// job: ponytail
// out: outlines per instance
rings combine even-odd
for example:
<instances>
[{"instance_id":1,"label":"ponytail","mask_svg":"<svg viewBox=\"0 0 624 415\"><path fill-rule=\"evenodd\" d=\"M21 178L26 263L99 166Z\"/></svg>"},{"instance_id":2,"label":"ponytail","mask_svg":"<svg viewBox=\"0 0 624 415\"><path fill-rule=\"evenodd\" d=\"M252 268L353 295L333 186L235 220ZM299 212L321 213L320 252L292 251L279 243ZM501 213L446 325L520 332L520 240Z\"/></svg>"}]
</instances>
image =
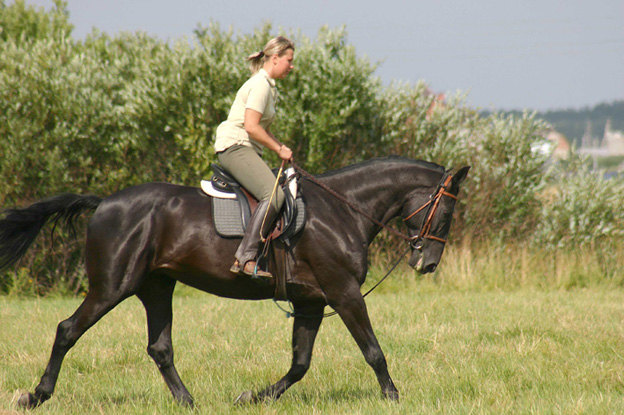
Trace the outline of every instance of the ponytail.
<instances>
[{"instance_id":1,"label":"ponytail","mask_svg":"<svg viewBox=\"0 0 624 415\"><path fill-rule=\"evenodd\" d=\"M265 60L265 55L264 51L260 51L250 55L246 58L249 63L250 69L252 73L256 73L257 72L263 67Z\"/></svg>"}]
</instances>

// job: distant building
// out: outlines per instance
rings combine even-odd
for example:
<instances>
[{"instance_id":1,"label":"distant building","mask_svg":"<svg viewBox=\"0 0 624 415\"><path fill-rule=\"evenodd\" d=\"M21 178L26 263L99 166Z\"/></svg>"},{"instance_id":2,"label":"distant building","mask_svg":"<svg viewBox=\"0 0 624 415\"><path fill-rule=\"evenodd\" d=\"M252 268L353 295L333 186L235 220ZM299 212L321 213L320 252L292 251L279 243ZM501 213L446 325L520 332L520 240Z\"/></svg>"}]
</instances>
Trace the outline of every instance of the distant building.
<instances>
[{"instance_id":1,"label":"distant building","mask_svg":"<svg viewBox=\"0 0 624 415\"><path fill-rule=\"evenodd\" d=\"M537 143L532 146L533 151L550 157L555 160L563 160L568 159L571 151L571 147L566 137L558 131L552 129L544 136L545 140Z\"/></svg>"},{"instance_id":2,"label":"distant building","mask_svg":"<svg viewBox=\"0 0 624 415\"><path fill-rule=\"evenodd\" d=\"M568 159L571 149L569 142L566 137L562 134L554 130L551 130L546 137L552 149L552 158L559 160Z\"/></svg>"},{"instance_id":3,"label":"distant building","mask_svg":"<svg viewBox=\"0 0 624 415\"><path fill-rule=\"evenodd\" d=\"M609 155L618 156L624 155L624 133L620 131L613 131L611 128L611 120L608 118L605 128L602 144L602 146L608 150Z\"/></svg>"},{"instance_id":4,"label":"distant building","mask_svg":"<svg viewBox=\"0 0 624 415\"><path fill-rule=\"evenodd\" d=\"M620 131L613 131L611 128L611 121L609 118L606 123L602 142L597 146L593 140L591 143L595 145L588 146L591 141L583 139L583 146L579 150L581 153L596 157L624 156L624 133Z\"/></svg>"},{"instance_id":5,"label":"distant building","mask_svg":"<svg viewBox=\"0 0 624 415\"><path fill-rule=\"evenodd\" d=\"M591 120L586 120L586 126L585 131L581 141L581 148L590 148L599 147L600 141L599 137L596 137L593 133L593 128Z\"/></svg>"}]
</instances>

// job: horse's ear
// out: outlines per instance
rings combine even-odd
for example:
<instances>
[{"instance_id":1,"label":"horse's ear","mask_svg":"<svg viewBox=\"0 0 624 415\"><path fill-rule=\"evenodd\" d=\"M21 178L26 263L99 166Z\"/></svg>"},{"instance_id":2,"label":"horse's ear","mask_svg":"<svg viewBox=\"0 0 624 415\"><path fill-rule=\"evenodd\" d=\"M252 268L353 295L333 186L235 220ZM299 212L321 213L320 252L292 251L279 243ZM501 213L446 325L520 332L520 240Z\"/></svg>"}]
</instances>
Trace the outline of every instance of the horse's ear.
<instances>
[{"instance_id":1,"label":"horse's ear","mask_svg":"<svg viewBox=\"0 0 624 415\"><path fill-rule=\"evenodd\" d=\"M470 170L470 166L465 166L460 169L453 175L453 179L452 179L454 184L457 185L461 184L465 179L469 170Z\"/></svg>"}]
</instances>

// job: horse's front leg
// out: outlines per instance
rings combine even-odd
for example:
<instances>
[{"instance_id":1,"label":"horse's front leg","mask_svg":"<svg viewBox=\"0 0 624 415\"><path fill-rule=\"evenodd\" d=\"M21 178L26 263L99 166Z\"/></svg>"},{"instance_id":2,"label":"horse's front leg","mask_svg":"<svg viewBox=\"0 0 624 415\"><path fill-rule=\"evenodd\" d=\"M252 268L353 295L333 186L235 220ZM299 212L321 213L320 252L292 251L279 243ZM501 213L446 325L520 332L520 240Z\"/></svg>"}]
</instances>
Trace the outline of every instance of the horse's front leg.
<instances>
[{"instance_id":1,"label":"horse's front leg","mask_svg":"<svg viewBox=\"0 0 624 415\"><path fill-rule=\"evenodd\" d=\"M243 392L236 400L236 404L249 403L254 403L265 400L273 400L278 398L292 385L302 379L309 368L314 344L316 336L323 318L324 305L303 307L299 307L295 304L295 316L293 326L292 346L293 356L291 366L289 370L285 376L277 382L256 394L250 391Z\"/></svg>"},{"instance_id":2,"label":"horse's front leg","mask_svg":"<svg viewBox=\"0 0 624 415\"><path fill-rule=\"evenodd\" d=\"M376 375L383 394L387 399L399 401L399 392L395 386L389 374L385 357L372 328L365 303L358 287L355 285L343 291L341 295L336 297L340 300L336 302L330 300L330 304L338 313L345 324L361 350L367 363L372 367Z\"/></svg>"}]
</instances>

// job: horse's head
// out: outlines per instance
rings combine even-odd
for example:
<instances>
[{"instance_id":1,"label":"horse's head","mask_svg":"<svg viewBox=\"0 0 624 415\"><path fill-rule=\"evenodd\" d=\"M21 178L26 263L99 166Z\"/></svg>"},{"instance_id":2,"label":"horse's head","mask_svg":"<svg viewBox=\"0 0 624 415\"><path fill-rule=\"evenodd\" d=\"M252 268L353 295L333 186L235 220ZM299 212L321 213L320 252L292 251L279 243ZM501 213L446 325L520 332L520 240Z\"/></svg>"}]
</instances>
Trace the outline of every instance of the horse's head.
<instances>
[{"instance_id":1,"label":"horse's head","mask_svg":"<svg viewBox=\"0 0 624 415\"><path fill-rule=\"evenodd\" d=\"M412 254L408 264L422 274L435 271L443 253L447 236L449 232L456 201L460 186L471 167L467 166L460 169L455 173L445 172L437 188L423 201L423 193L413 193L405 204L403 216L410 233L414 238L412 242Z\"/></svg>"}]
</instances>

